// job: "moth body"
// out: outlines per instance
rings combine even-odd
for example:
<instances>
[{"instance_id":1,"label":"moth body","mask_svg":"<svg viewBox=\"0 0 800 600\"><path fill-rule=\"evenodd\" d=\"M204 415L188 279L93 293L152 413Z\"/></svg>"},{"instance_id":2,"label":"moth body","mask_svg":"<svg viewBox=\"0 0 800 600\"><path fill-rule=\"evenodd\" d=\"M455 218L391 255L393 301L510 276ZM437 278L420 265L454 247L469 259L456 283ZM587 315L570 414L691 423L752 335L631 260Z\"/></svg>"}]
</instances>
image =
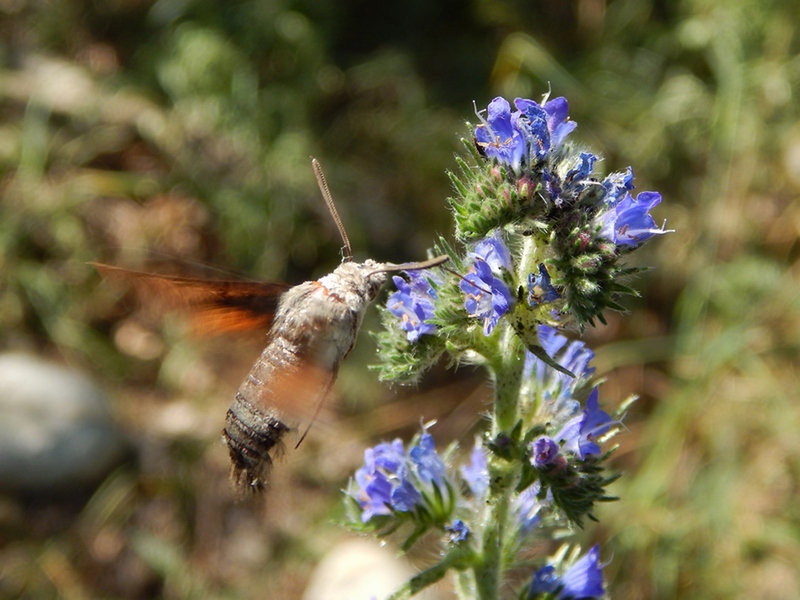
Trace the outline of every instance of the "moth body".
<instances>
[{"instance_id":1,"label":"moth body","mask_svg":"<svg viewBox=\"0 0 800 600\"><path fill-rule=\"evenodd\" d=\"M257 492L263 490L273 457L281 449L284 435L297 426L304 416L313 419L337 376L340 364L354 346L366 309L375 298L390 272L425 269L441 265L450 258L445 255L414 263L394 264L367 260L362 263L353 262L350 244L318 162L312 158L312 165L322 194L344 242L345 261L327 276L292 287L272 282L213 281L160 275L97 263L93 264L105 277L133 284L141 294L149 299L160 299L165 308L186 310L196 332L230 332L270 326L266 346L239 388L227 413L223 437L228 446L231 460L231 477L240 492Z\"/></svg>"},{"instance_id":2,"label":"moth body","mask_svg":"<svg viewBox=\"0 0 800 600\"><path fill-rule=\"evenodd\" d=\"M311 414L334 384L341 362L354 346L366 309L375 298L386 279L385 265L372 260L361 263L346 261L329 274L316 281L305 282L290 289L281 296L266 346L239 388L227 415L223 437L228 444L232 465L232 479L241 491L258 491L263 488L275 451L280 451L283 436L297 425L296 413Z\"/></svg>"}]
</instances>

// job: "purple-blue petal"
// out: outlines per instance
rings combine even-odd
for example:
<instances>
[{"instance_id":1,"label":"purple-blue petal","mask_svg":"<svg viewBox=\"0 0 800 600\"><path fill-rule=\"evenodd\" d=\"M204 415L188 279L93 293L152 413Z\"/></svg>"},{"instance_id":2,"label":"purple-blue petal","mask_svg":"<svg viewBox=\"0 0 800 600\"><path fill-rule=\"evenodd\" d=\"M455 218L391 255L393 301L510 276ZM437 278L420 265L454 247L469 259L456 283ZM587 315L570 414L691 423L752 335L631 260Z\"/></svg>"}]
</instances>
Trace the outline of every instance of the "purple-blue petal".
<instances>
[{"instance_id":1,"label":"purple-blue petal","mask_svg":"<svg viewBox=\"0 0 800 600\"><path fill-rule=\"evenodd\" d=\"M421 437L418 445L412 448L409 452L409 457L416 466L417 473L422 481L428 484L432 482L441 486L444 480L446 468L436 451L433 438L430 434L424 433Z\"/></svg>"},{"instance_id":2,"label":"purple-blue petal","mask_svg":"<svg viewBox=\"0 0 800 600\"><path fill-rule=\"evenodd\" d=\"M538 267L539 274L528 273L528 304L532 306L557 300L561 297L557 290L552 286L550 276L544 264L540 263Z\"/></svg>"},{"instance_id":3,"label":"purple-blue petal","mask_svg":"<svg viewBox=\"0 0 800 600\"><path fill-rule=\"evenodd\" d=\"M551 132L547 120L547 114L539 104L532 101L524 101L520 104L525 107L520 109L527 119L520 119L520 123L525 122L525 128L528 145L528 154L538 162L548 154L552 147ZM520 102L519 98L516 102Z\"/></svg>"},{"instance_id":4,"label":"purple-blue petal","mask_svg":"<svg viewBox=\"0 0 800 600\"><path fill-rule=\"evenodd\" d=\"M462 280L459 285L460 289L467 295L465 301L465 307L469 315L475 317L483 317L491 312L492 308L491 291L490 287L482 280L479 274L477 272L467 274ZM486 264L481 261L475 265ZM491 278L489 284L491 284Z\"/></svg>"},{"instance_id":5,"label":"purple-blue petal","mask_svg":"<svg viewBox=\"0 0 800 600\"><path fill-rule=\"evenodd\" d=\"M466 274L458 286L466 294L465 307L470 316L484 319L484 334L488 336L499 321L502 316L507 313L513 303L513 299L505 283L494 275L488 263L479 258L474 262L473 267L474 272Z\"/></svg>"},{"instance_id":6,"label":"purple-blue petal","mask_svg":"<svg viewBox=\"0 0 800 600\"><path fill-rule=\"evenodd\" d=\"M560 580L553 565L547 565L537 570L534 574L529 590L529 597L538 594L552 593L556 591L560 584Z\"/></svg>"},{"instance_id":7,"label":"purple-blue petal","mask_svg":"<svg viewBox=\"0 0 800 600\"><path fill-rule=\"evenodd\" d=\"M588 435L595 437L606 433L614 422L609 414L602 410L599 406L599 393L596 386L589 395L587 399L585 412L587 416L584 426L584 432Z\"/></svg>"},{"instance_id":8,"label":"purple-blue petal","mask_svg":"<svg viewBox=\"0 0 800 600\"><path fill-rule=\"evenodd\" d=\"M506 99L498 96L491 101L487 108L487 120L493 131L496 135L502 138L506 138L511 137L514 133L510 105Z\"/></svg>"},{"instance_id":9,"label":"purple-blue petal","mask_svg":"<svg viewBox=\"0 0 800 600\"><path fill-rule=\"evenodd\" d=\"M532 451L531 461L532 465L537 468L541 468L551 464L555 461L559 453L559 446L552 438L545 436L541 436L531 443L531 453Z\"/></svg>"},{"instance_id":10,"label":"purple-blue petal","mask_svg":"<svg viewBox=\"0 0 800 600\"><path fill-rule=\"evenodd\" d=\"M374 473L367 475L362 473L360 478L357 472L356 479L360 486L360 490L356 494L356 498L363 511L361 517L363 522L367 523L374 515L387 515L391 512L389 508L391 502L392 486L388 479L381 473Z\"/></svg>"},{"instance_id":11,"label":"purple-blue petal","mask_svg":"<svg viewBox=\"0 0 800 600\"><path fill-rule=\"evenodd\" d=\"M422 503L422 497L419 491L414 487L413 483L404 477L397 486L391 492L391 507L402 512L409 512Z\"/></svg>"},{"instance_id":12,"label":"purple-blue petal","mask_svg":"<svg viewBox=\"0 0 800 600\"><path fill-rule=\"evenodd\" d=\"M501 238L499 230L494 230L494 232L477 243L471 253L474 258L479 258L486 262L494 273L498 274L504 271L512 271L512 261L510 252Z\"/></svg>"},{"instance_id":13,"label":"purple-blue petal","mask_svg":"<svg viewBox=\"0 0 800 600\"><path fill-rule=\"evenodd\" d=\"M559 334L556 328L546 325L538 325L537 331L539 342L549 356L554 357L557 353L569 340L564 336Z\"/></svg>"},{"instance_id":14,"label":"purple-blue petal","mask_svg":"<svg viewBox=\"0 0 800 600\"><path fill-rule=\"evenodd\" d=\"M573 564L561 578L561 582L564 586L558 595L558 599L586 599L601 598L604 593L602 568L599 563L599 545L594 545L588 553Z\"/></svg>"},{"instance_id":15,"label":"purple-blue petal","mask_svg":"<svg viewBox=\"0 0 800 600\"><path fill-rule=\"evenodd\" d=\"M486 451L480 443L479 439L477 439L470 455L470 464L461 467L461 473L472 493L477 498L483 498L489 486L489 481L488 464Z\"/></svg>"},{"instance_id":16,"label":"purple-blue petal","mask_svg":"<svg viewBox=\"0 0 800 600\"><path fill-rule=\"evenodd\" d=\"M450 542L456 544L466 540L470 532L469 528L464 521L460 519L456 519L444 529L450 533Z\"/></svg>"},{"instance_id":17,"label":"purple-blue petal","mask_svg":"<svg viewBox=\"0 0 800 600\"><path fill-rule=\"evenodd\" d=\"M524 137L516 126L517 115L511 113L509 103L501 97L497 97L488 106L486 121L477 127L475 132L476 140L488 157L493 158L517 171L519 168L526 149L526 143Z\"/></svg>"},{"instance_id":18,"label":"purple-blue petal","mask_svg":"<svg viewBox=\"0 0 800 600\"><path fill-rule=\"evenodd\" d=\"M598 160L597 156L588 152L580 152L579 157L580 161L578 165L572 169L570 169L565 178L565 181L573 185L582 183L588 179L592 172L594 163Z\"/></svg>"},{"instance_id":19,"label":"purple-blue petal","mask_svg":"<svg viewBox=\"0 0 800 600\"><path fill-rule=\"evenodd\" d=\"M540 511L545 506L545 502L539 500L538 495L541 489L541 483L537 480L530 486L518 494L513 503L514 513L522 535L525 535L535 528L541 521Z\"/></svg>"},{"instance_id":20,"label":"purple-blue petal","mask_svg":"<svg viewBox=\"0 0 800 600\"><path fill-rule=\"evenodd\" d=\"M561 144L568 134L572 132L577 126L576 122L568 120L568 101L563 97L559 97L544 103L543 108L547 115L547 123L551 136L551 142L553 146L557 146Z\"/></svg>"},{"instance_id":21,"label":"purple-blue petal","mask_svg":"<svg viewBox=\"0 0 800 600\"><path fill-rule=\"evenodd\" d=\"M614 225L614 242L623 245L636 245L664 231L657 227L649 211L661 201L661 195L656 192L643 192L638 195L636 200L628 193L616 208L616 217Z\"/></svg>"},{"instance_id":22,"label":"purple-blue petal","mask_svg":"<svg viewBox=\"0 0 800 600\"><path fill-rule=\"evenodd\" d=\"M603 185L609 190L604 202L605 207L595 218L595 222L599 229L599 236L620 245L635 246L658 234L668 233L662 228L658 228L649 212L653 208L661 202L661 195L657 192L648 191L640 193L636 199L623 187L630 181L621 174L615 174L620 176L620 180L610 185L607 178Z\"/></svg>"},{"instance_id":23,"label":"purple-blue petal","mask_svg":"<svg viewBox=\"0 0 800 600\"><path fill-rule=\"evenodd\" d=\"M427 278L418 271L411 271L409 275L409 281L395 275L393 279L398 291L392 294L387 301L387 308L389 312L400 319L400 328L407 332L407 339L412 342L417 341L422 335L433 334L437 331L437 327L427 321L434 317L434 306L433 302L436 297L436 293Z\"/></svg>"},{"instance_id":24,"label":"purple-blue petal","mask_svg":"<svg viewBox=\"0 0 800 600\"><path fill-rule=\"evenodd\" d=\"M380 443L373 448L365 450L365 458L367 452L371 452L373 462L375 466L383 469L390 473L397 473L401 466L405 461L405 453L402 441L398 438L389 443Z\"/></svg>"},{"instance_id":25,"label":"purple-blue petal","mask_svg":"<svg viewBox=\"0 0 800 600\"><path fill-rule=\"evenodd\" d=\"M562 443L562 450L576 455L582 461L588 455L601 453L601 448L596 442L597 437L607 432L611 426L615 423L608 414L599 407L599 396L597 387L595 387L587 398L586 407L581 414L568 421L554 438Z\"/></svg>"},{"instance_id":26,"label":"purple-blue petal","mask_svg":"<svg viewBox=\"0 0 800 600\"><path fill-rule=\"evenodd\" d=\"M608 175L601 184L606 191L604 199L604 203L608 206L616 206L626 193L634 190L633 179L633 172L631 166L624 172L615 172Z\"/></svg>"}]
</instances>

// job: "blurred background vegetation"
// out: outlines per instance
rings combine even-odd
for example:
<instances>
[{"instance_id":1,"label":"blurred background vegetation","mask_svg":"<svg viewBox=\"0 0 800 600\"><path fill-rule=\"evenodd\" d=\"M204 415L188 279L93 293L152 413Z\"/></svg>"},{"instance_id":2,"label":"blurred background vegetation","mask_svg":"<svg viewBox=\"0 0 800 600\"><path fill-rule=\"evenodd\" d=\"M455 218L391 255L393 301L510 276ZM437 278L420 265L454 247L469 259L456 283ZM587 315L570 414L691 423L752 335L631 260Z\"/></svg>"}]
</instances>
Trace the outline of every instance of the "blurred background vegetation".
<instances>
[{"instance_id":1,"label":"blurred background vegetation","mask_svg":"<svg viewBox=\"0 0 800 600\"><path fill-rule=\"evenodd\" d=\"M638 190L657 189L666 199L656 214L678 232L652 241L635 261L656 266L635 282L644 296L587 336L605 378L600 400L611 406L632 392L642 397L628 416L615 464L626 474L612 489L623 500L599 509L600 522L579 539L602 542L612 597L630 599L797 598L800 588L800 285L798 281L800 214L800 4L795 0L621 0L334 2L315 0L1 0L0 5L0 349L41 355L89 374L110 396L114 415L137 447L138 461L115 472L90 494L58 501L9 495L0 499L0 596L37 598L160 597L298 598L319 558L345 533L335 526L341 494L367 443L414 432L421 419L439 418L437 440L470 439L488 395L479 372L439 369L415 390L386 390L367 369L375 348L366 334L344 367L330 414L274 471L274 484L264 507L236 503L227 485L227 455L217 439L232 392L260 349L258 340L216 340L199 345L170 323L156 327L102 282L87 262L98 259L134 267L153 253L212 265L251 277L296 282L328 272L339 262L341 244L312 179L309 155L321 160L358 256L398 262L423 258L436 233L449 234L447 177L466 120L495 96L565 95L579 128L573 136L604 154L607 171L634 166ZM364 328L377 326L373 310Z\"/></svg>"}]
</instances>

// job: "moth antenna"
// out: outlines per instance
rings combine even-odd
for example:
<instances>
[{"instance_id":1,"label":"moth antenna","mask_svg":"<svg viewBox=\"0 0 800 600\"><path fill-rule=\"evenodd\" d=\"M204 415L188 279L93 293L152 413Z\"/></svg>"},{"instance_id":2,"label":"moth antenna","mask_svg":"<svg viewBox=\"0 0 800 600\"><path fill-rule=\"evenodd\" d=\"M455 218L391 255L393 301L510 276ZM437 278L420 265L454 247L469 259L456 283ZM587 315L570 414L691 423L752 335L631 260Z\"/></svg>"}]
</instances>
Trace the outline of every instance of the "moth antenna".
<instances>
[{"instance_id":1,"label":"moth antenna","mask_svg":"<svg viewBox=\"0 0 800 600\"><path fill-rule=\"evenodd\" d=\"M312 157L312 167L320 190L329 210L338 229L344 244L345 255L345 259L349 261L352 260L352 251L349 239L342 221L337 210L331 194L324 174L320 164L317 159Z\"/></svg>"}]
</instances>

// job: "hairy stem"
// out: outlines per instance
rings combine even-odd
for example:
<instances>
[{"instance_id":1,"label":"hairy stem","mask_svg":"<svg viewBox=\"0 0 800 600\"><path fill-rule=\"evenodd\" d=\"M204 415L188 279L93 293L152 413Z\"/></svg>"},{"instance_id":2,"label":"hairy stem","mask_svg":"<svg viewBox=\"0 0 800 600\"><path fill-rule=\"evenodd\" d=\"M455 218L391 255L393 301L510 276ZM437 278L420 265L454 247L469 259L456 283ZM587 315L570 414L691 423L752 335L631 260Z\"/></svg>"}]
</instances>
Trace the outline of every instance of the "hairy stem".
<instances>
[{"instance_id":1,"label":"hairy stem","mask_svg":"<svg viewBox=\"0 0 800 600\"><path fill-rule=\"evenodd\" d=\"M499 344L498 353L494 359L489 364L493 377L495 389L494 416L492 423L492 434L495 436L501 432L508 433L515 427L518 416L518 406L524 361L522 355L520 342L513 330L508 326L503 332L503 336Z\"/></svg>"},{"instance_id":2,"label":"hairy stem","mask_svg":"<svg viewBox=\"0 0 800 600\"><path fill-rule=\"evenodd\" d=\"M497 600L503 564L506 522L510 503L507 490L503 490L490 500L490 508L487 512L487 520L485 524L481 559L474 569L476 582L477 600Z\"/></svg>"}]
</instances>

